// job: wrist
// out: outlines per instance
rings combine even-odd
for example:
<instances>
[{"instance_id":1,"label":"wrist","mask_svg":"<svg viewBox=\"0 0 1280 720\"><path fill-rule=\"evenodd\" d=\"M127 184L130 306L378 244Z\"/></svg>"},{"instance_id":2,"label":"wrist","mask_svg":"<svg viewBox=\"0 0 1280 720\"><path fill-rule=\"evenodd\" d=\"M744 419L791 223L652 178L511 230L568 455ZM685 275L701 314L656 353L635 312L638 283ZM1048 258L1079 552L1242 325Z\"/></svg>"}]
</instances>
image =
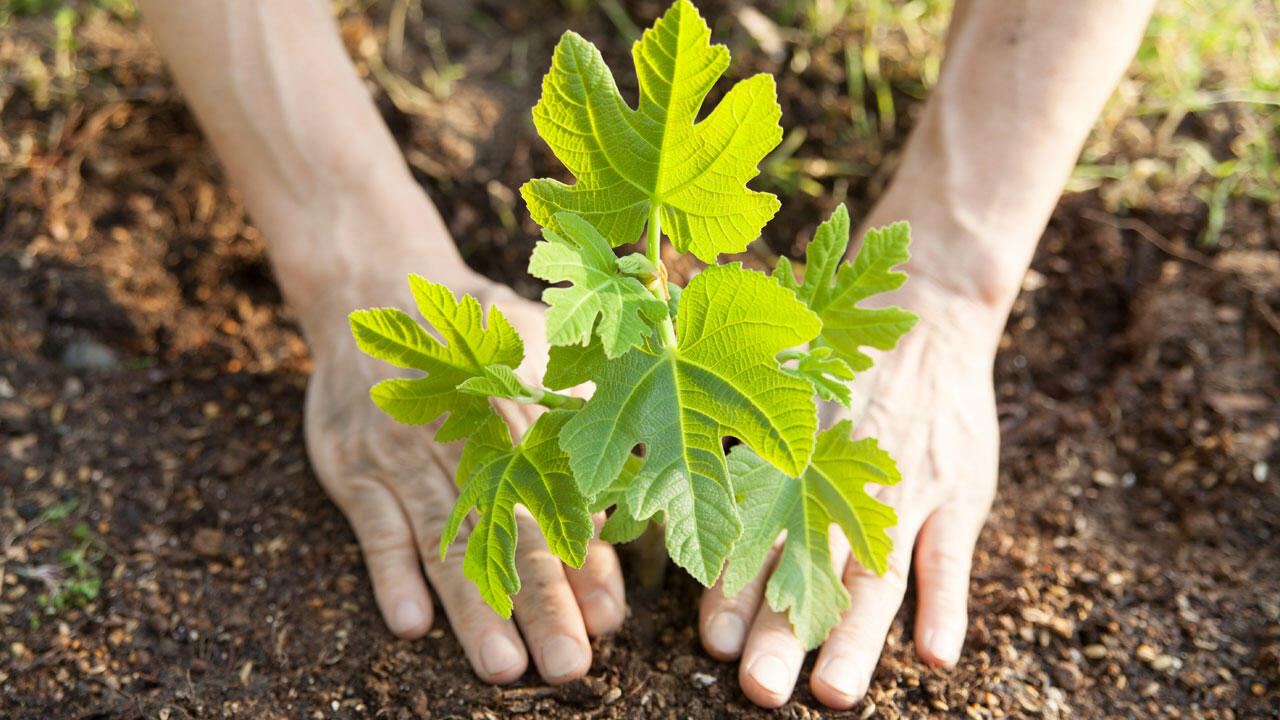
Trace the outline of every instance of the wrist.
<instances>
[{"instance_id":1,"label":"wrist","mask_svg":"<svg viewBox=\"0 0 1280 720\"><path fill-rule=\"evenodd\" d=\"M913 333L926 333L943 336L946 340L961 347L989 349L993 358L1014 300L1021 287L1028 263L1015 249L1004 249L989 236L982 235L930 204L910 199L903 201L887 191L873 211L864 220L855 237L860 239L868 228L882 227L901 220L909 221L911 235L910 260L900 268L909 278L900 289L876 297L875 302L882 305L895 305L911 311L920 317L919 325Z\"/></svg>"},{"instance_id":2,"label":"wrist","mask_svg":"<svg viewBox=\"0 0 1280 720\"><path fill-rule=\"evenodd\" d=\"M412 308L414 302L405 277L414 272L461 292L484 283L483 278L469 268L461 258L444 223L424 192L405 171L400 178L394 173L371 173L363 183L333 184L339 191L322 193L285 212L271 213L269 222L258 221L267 239L267 251L278 283L287 302L293 307L308 343L326 342L336 334L345 338L348 314L355 308L376 306Z\"/></svg>"},{"instance_id":3,"label":"wrist","mask_svg":"<svg viewBox=\"0 0 1280 720\"><path fill-rule=\"evenodd\" d=\"M1040 234L1040 228L1020 227L1012 224L996 225L975 222L964 211L940 199L938 194L920 190L905 177L893 184L863 223L863 229L884 226L903 219L909 221L911 234L910 259L903 269L914 279L936 286L938 290L972 306L980 314L996 318L1002 323L1019 291Z\"/></svg>"}]
</instances>

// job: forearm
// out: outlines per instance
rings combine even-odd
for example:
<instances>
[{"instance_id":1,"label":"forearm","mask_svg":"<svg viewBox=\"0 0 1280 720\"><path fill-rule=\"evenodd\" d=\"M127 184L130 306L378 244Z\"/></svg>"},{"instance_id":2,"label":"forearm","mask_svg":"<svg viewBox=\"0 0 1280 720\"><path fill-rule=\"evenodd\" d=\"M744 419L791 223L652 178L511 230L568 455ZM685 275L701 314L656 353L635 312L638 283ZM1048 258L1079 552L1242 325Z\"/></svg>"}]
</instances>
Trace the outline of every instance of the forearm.
<instances>
[{"instance_id":1,"label":"forearm","mask_svg":"<svg viewBox=\"0 0 1280 720\"><path fill-rule=\"evenodd\" d=\"M1136 49L1154 0L1084 0L1060 3L1055 0L959 1L956 6L941 77L905 150L902 164L883 198L866 222L871 227L905 218L912 222L914 239L908 272L961 297L972 298L976 307L1003 324L1038 241L1094 121Z\"/></svg>"},{"instance_id":2,"label":"forearm","mask_svg":"<svg viewBox=\"0 0 1280 720\"><path fill-rule=\"evenodd\" d=\"M336 316L353 299L376 303L384 273L370 265L398 255L406 262L430 262L434 268L465 269L437 214L410 175L400 153L342 47L337 28L324 0L140 0L143 16L189 104L266 239L270 257L285 296L299 308L307 332L308 316ZM331 311L314 306L333 304Z\"/></svg>"}]
</instances>

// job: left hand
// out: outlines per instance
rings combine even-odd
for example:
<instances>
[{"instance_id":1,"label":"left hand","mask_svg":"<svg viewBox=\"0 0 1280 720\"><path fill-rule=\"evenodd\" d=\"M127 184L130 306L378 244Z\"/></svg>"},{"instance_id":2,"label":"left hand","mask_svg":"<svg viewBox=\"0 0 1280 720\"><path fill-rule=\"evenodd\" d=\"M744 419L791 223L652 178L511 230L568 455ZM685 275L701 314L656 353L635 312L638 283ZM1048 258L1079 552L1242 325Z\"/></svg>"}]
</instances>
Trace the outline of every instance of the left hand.
<instances>
[{"instance_id":1,"label":"left hand","mask_svg":"<svg viewBox=\"0 0 1280 720\"><path fill-rule=\"evenodd\" d=\"M832 554L852 602L822 647L809 682L815 698L831 708L849 709L865 694L892 622L904 597L915 548L914 568L919 597L915 625L915 647L922 660L937 667L957 662L966 630L969 572L974 545L990 508L996 487L999 437L992 378L995 342L1003 326L988 314L967 312L966 303L924 283L916 283L916 302L901 302L923 318L892 352L879 354L876 366L855 380L855 413L838 407L838 417L824 418L826 427L845 416L855 420L855 437L875 437L897 462L904 480L896 486L868 486L872 493L895 509L899 523L889 531L895 545L885 575L875 576L850 555L848 542L836 527L832 533ZM704 594L700 610L701 638L709 653L722 661L740 658L739 683L749 699L763 707L778 707L789 700L806 653L785 615L772 610L763 599L768 576L766 570L733 597L725 598L719 583Z\"/></svg>"}]
</instances>

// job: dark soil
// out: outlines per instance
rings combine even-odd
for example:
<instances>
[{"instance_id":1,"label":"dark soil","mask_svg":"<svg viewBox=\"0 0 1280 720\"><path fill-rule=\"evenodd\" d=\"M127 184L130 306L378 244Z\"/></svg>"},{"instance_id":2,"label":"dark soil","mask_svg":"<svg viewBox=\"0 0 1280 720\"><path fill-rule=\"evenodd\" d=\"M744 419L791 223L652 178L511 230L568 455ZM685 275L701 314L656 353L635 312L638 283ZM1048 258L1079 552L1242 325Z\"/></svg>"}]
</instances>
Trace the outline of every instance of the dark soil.
<instances>
[{"instance_id":1,"label":"dark soil","mask_svg":"<svg viewBox=\"0 0 1280 720\"><path fill-rule=\"evenodd\" d=\"M1115 217L1092 195L1068 196L1055 214L1007 329L995 372L1003 431L1001 490L974 562L970 627L963 660L952 672L925 669L910 649L911 599L896 622L867 700L848 713L830 713L812 700L803 677L793 701L774 714L753 708L736 687L736 669L702 653L695 634L697 585L675 572L658 592L629 587L632 616L620 634L598 642L590 678L561 689L544 686L532 672L511 688L477 682L447 627L416 643L394 640L378 618L353 536L310 474L300 434L307 353L273 283L257 235L136 25L91 14L79 31L79 87L43 106L18 82L0 85L0 715L4 718L571 718L775 716L786 717L1278 717L1280 688L1280 212L1244 200L1231 206L1222 241L1212 249L1194 246L1205 212L1195 199L1160 215ZM569 25L603 46L614 67L627 67L626 48L601 14L568 15L559 1L428 3L427 16L443 15L436 51L426 22L410 13L403 54L386 62L415 79L441 48L467 71L445 102L429 95L408 115L379 93L386 116L472 264L532 295L539 289L522 270L534 234L514 190L527 177L564 174L525 119L556 35ZM840 56L818 45L803 73L764 57L734 24L732 5L702 2L738 59L733 75L768 69L779 74L785 126L807 131L799 154L867 169L848 180L821 179L831 196L789 195L766 240L773 251L791 253L841 196L864 212L890 170L898 132L882 147L852 137ZM102 578L96 597L51 614L38 599L52 592L41 577L74 575L59 553L85 547L84 574ZM0 67L8 74L25 51L50 55L48 18L29 18L0 40ZM351 48L386 47L385 6L371 18L345 17L344 34ZM628 6L645 22L661 8L649 1ZM49 510L75 499L65 519Z\"/></svg>"}]
</instances>

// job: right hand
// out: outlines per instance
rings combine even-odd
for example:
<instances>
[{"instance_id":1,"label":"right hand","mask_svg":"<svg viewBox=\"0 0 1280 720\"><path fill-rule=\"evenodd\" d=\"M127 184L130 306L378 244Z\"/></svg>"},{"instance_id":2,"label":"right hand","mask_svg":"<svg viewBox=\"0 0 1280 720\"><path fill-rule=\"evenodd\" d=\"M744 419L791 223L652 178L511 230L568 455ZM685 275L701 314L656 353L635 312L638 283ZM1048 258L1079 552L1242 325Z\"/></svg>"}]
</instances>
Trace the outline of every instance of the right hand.
<instances>
[{"instance_id":1,"label":"right hand","mask_svg":"<svg viewBox=\"0 0 1280 720\"><path fill-rule=\"evenodd\" d=\"M868 571L850 554L848 541L840 532L833 533L832 556L850 598L850 605L819 651L809 681L814 697L829 707L846 711L861 699L869 686L890 628L913 574L917 591L914 638L918 657L932 666L953 665L959 657L967 623L969 572L974 546L992 502L996 488L999 434L991 373L998 325L965 299L939 290L920 276L897 298L923 318L892 352L876 353L876 366L856 379L854 411L826 404L824 428L846 418L854 420L854 438L875 437L896 461L903 480L894 486L867 486L871 493L895 509L899 522L889 530L894 546L882 577ZM725 597L721 582L704 594L700 610L703 645L714 658L739 661L739 683L745 695L759 706L777 707L788 701L806 654L786 615L773 610L763 598L772 570L768 562L764 570L733 597Z\"/></svg>"}]
</instances>

